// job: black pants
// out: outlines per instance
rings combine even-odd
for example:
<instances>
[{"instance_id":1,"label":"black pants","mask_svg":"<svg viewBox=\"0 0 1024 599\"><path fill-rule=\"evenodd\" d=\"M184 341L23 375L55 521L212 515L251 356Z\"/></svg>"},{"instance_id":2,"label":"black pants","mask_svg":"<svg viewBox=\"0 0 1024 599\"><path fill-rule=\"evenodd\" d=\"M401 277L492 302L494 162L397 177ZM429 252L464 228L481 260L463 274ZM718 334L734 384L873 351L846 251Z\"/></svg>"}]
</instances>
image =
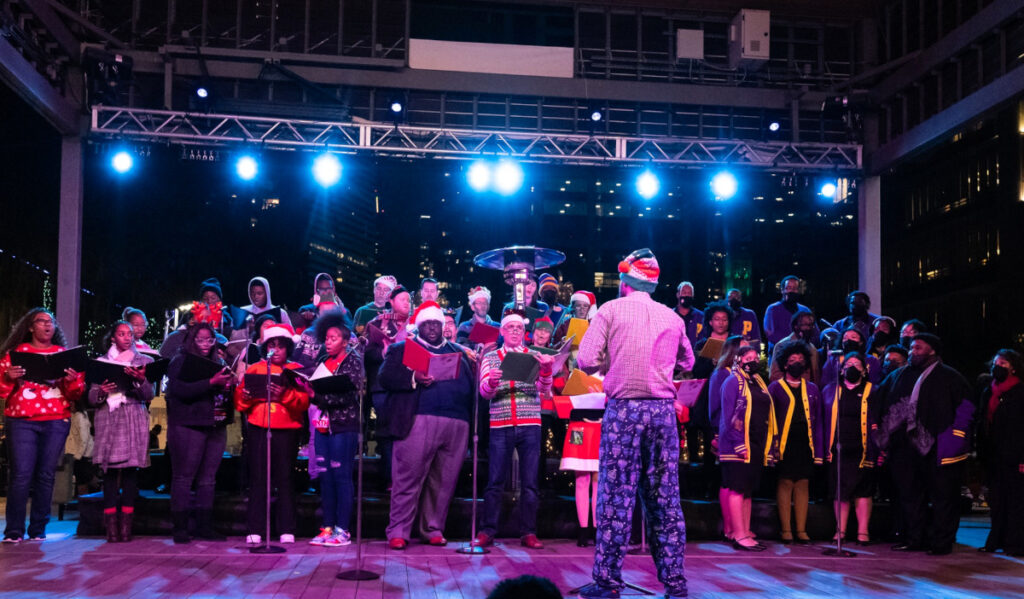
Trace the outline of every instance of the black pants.
<instances>
[{"instance_id":1,"label":"black pants","mask_svg":"<svg viewBox=\"0 0 1024 599\"><path fill-rule=\"evenodd\" d=\"M1016 464L1001 464L993 469L987 498L991 509L991 531L985 546L991 549L1003 549L1010 554L1019 554L1024 552L1024 504L1024 473L1020 472Z\"/></svg>"},{"instance_id":2,"label":"black pants","mask_svg":"<svg viewBox=\"0 0 1024 599\"><path fill-rule=\"evenodd\" d=\"M276 517L278 534L294 534L296 526L295 502L292 478L297 452L297 429L272 429L270 467L271 488L277 488ZM250 485L247 519L249 534L265 534L266 499L266 456L267 442L266 435L267 429L250 424L247 429L248 468Z\"/></svg>"},{"instance_id":3,"label":"black pants","mask_svg":"<svg viewBox=\"0 0 1024 599\"><path fill-rule=\"evenodd\" d=\"M135 500L138 494L138 479L139 471L138 467L120 468L111 467L105 471L103 483L103 492L104 508L110 510L119 506L123 508L133 508Z\"/></svg>"},{"instance_id":4,"label":"black pants","mask_svg":"<svg viewBox=\"0 0 1024 599\"><path fill-rule=\"evenodd\" d=\"M959 522L959 508L960 492L964 469L964 461L939 467L934 448L923 457L913 447L902 445L892 449L891 456L891 469L897 488L903 520L905 540L908 544L941 548L950 547L955 543Z\"/></svg>"},{"instance_id":5,"label":"black pants","mask_svg":"<svg viewBox=\"0 0 1024 599\"><path fill-rule=\"evenodd\" d=\"M170 456L172 473L171 484L171 512L184 512L189 508L193 483L196 489L196 507L200 510L213 510L216 476L226 445L226 428L222 426L216 427L193 427L171 424L168 429L168 445Z\"/></svg>"}]
</instances>

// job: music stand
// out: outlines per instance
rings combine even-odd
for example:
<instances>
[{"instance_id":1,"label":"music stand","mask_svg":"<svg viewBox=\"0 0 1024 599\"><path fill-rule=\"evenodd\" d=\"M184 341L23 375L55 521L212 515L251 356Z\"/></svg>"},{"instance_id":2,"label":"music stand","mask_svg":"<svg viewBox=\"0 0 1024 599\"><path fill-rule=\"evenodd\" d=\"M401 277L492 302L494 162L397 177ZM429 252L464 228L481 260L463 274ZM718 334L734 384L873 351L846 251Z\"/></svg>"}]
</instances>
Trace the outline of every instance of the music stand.
<instances>
[{"instance_id":1,"label":"music stand","mask_svg":"<svg viewBox=\"0 0 1024 599\"><path fill-rule=\"evenodd\" d=\"M249 548L250 553L261 554L275 554L287 552L283 546L270 545L271 521L271 497L272 493L271 476L271 443L272 439L271 418L271 397L270 387L272 379L271 368L271 359L272 353L268 352L266 360L267 371L266 414L266 486L265 535L263 544Z\"/></svg>"},{"instance_id":2,"label":"music stand","mask_svg":"<svg viewBox=\"0 0 1024 599\"><path fill-rule=\"evenodd\" d=\"M364 391L360 388L358 409L359 417L359 422L357 444L357 485L356 508L356 559L355 568L339 572L335 578L342 580L357 581L374 580L380 578L380 574L362 568L363 563L362 546L362 535L363 473L363 456L364 428L363 411Z\"/></svg>"},{"instance_id":3,"label":"music stand","mask_svg":"<svg viewBox=\"0 0 1024 599\"><path fill-rule=\"evenodd\" d=\"M473 435L472 458L472 477L471 535L469 544L459 548L455 551L460 554L479 555L490 553L486 548L475 544L478 500L478 455L479 433L479 375L482 356L478 354L475 363L476 368L474 377L473 408Z\"/></svg>"}]
</instances>

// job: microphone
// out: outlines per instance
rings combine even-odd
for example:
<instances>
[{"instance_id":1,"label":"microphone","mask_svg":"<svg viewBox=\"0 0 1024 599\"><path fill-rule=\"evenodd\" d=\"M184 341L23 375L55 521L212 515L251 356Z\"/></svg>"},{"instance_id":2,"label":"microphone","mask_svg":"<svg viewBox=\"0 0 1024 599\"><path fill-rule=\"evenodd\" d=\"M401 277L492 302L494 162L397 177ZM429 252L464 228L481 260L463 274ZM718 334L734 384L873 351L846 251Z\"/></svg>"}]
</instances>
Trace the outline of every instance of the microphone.
<instances>
[{"instance_id":1,"label":"microphone","mask_svg":"<svg viewBox=\"0 0 1024 599\"><path fill-rule=\"evenodd\" d=\"M268 359L272 357L276 354L278 350L276 349L268 349L266 355Z\"/></svg>"}]
</instances>

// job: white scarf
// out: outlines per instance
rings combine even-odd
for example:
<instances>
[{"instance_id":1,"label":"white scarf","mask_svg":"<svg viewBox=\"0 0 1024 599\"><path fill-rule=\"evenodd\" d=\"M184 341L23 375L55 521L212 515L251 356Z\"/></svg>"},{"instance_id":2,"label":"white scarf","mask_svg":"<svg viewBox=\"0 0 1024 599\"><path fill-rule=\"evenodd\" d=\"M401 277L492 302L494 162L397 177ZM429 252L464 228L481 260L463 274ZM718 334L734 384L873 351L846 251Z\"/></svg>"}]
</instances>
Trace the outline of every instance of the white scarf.
<instances>
[{"instance_id":1,"label":"white scarf","mask_svg":"<svg viewBox=\"0 0 1024 599\"><path fill-rule=\"evenodd\" d=\"M125 363L131 365L137 352L134 347L128 349L122 352L112 345L102 360L113 363ZM122 405L127 403L127 397L120 391L116 391L108 395L106 400L109 412L113 412Z\"/></svg>"}]
</instances>

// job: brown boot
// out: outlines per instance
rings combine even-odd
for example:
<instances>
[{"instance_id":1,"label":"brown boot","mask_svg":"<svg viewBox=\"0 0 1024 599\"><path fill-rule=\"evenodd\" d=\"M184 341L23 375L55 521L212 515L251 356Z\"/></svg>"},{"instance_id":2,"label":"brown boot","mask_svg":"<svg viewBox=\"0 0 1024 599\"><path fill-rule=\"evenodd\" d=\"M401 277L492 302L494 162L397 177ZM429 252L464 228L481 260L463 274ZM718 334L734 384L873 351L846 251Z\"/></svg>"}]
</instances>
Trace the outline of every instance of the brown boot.
<instances>
[{"instance_id":1,"label":"brown boot","mask_svg":"<svg viewBox=\"0 0 1024 599\"><path fill-rule=\"evenodd\" d=\"M123 513L125 512L119 512L119 540L122 542L128 542L132 540L133 512Z\"/></svg>"},{"instance_id":2,"label":"brown boot","mask_svg":"<svg viewBox=\"0 0 1024 599\"><path fill-rule=\"evenodd\" d=\"M106 541L112 543L120 541L118 514L117 512L109 513L104 512L104 521L106 532Z\"/></svg>"}]
</instances>

